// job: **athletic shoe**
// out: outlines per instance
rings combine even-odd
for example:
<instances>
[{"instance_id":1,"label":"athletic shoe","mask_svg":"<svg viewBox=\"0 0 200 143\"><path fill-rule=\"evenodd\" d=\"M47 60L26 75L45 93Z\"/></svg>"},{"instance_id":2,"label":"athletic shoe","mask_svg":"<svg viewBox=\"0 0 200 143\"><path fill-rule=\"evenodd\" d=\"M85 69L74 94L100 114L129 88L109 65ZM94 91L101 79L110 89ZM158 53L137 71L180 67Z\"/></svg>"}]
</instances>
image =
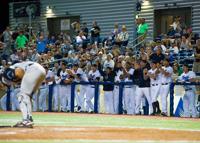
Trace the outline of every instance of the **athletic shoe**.
<instances>
[{"instance_id":1,"label":"athletic shoe","mask_svg":"<svg viewBox=\"0 0 200 143\"><path fill-rule=\"evenodd\" d=\"M23 120L25 121L21 121L14 125L13 127L24 128L33 128L34 123L28 120Z\"/></svg>"},{"instance_id":2,"label":"athletic shoe","mask_svg":"<svg viewBox=\"0 0 200 143\"><path fill-rule=\"evenodd\" d=\"M78 105L77 111L80 111L81 109L80 105L79 107Z\"/></svg>"},{"instance_id":3,"label":"athletic shoe","mask_svg":"<svg viewBox=\"0 0 200 143\"><path fill-rule=\"evenodd\" d=\"M161 115L167 117L167 113L162 112Z\"/></svg>"}]
</instances>

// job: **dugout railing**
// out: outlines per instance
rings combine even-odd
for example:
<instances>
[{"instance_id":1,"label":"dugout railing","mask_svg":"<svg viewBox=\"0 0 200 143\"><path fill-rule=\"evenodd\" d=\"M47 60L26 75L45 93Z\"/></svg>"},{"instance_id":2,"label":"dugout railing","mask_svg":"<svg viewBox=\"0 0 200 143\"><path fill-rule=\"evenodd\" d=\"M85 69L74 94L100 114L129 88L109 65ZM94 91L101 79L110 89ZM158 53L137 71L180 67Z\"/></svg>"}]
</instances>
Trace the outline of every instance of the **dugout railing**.
<instances>
[{"instance_id":1,"label":"dugout railing","mask_svg":"<svg viewBox=\"0 0 200 143\"><path fill-rule=\"evenodd\" d=\"M95 89L94 100L94 113L99 113L99 98L100 92L99 87L102 85L106 85L110 84L119 86L119 105L118 110L119 108L118 114L123 114L123 90L125 85L134 85L133 82L121 82L117 83L107 82L72 82L71 85L71 111L73 114L75 107L75 87L78 85L93 85L95 86L94 91ZM173 82L170 84L169 99L170 108L169 110L170 116L174 116L174 112L173 114L174 108L174 89L175 85L196 85L200 86L200 82L187 83ZM53 89L54 85L49 85L48 105L48 111L51 112L52 112L52 106L53 100L52 102L53 93ZM11 109L11 102L10 104L11 99L10 92L10 88L7 89L7 94L6 103L7 111L10 111ZM144 115L148 115L149 110L148 107L148 103L146 99L146 109L145 107Z\"/></svg>"}]
</instances>

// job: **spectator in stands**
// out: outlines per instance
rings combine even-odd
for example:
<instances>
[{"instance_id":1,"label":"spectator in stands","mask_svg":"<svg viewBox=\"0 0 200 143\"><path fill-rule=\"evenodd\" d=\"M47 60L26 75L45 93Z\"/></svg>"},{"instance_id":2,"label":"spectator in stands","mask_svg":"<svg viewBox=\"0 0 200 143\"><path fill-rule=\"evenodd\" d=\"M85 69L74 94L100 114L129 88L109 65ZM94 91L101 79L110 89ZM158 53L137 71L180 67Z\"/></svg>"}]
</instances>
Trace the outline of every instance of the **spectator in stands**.
<instances>
[{"instance_id":1,"label":"spectator in stands","mask_svg":"<svg viewBox=\"0 0 200 143\"><path fill-rule=\"evenodd\" d=\"M48 52L47 51L47 41L42 34L40 37L39 35L39 39L38 37L36 44L37 42L37 51L39 54L44 53Z\"/></svg>"},{"instance_id":2,"label":"spectator in stands","mask_svg":"<svg viewBox=\"0 0 200 143\"><path fill-rule=\"evenodd\" d=\"M9 55L12 53L11 47L12 37L12 31L11 33L10 28L11 27L7 26L5 31L4 31L2 35L3 37L3 42L4 42L6 47L3 48L3 54L8 56Z\"/></svg>"},{"instance_id":3,"label":"spectator in stands","mask_svg":"<svg viewBox=\"0 0 200 143\"><path fill-rule=\"evenodd\" d=\"M151 46L147 46L146 49L147 59L148 61L150 57L153 53L152 48Z\"/></svg>"},{"instance_id":4,"label":"spectator in stands","mask_svg":"<svg viewBox=\"0 0 200 143\"><path fill-rule=\"evenodd\" d=\"M113 56L110 52L107 56L107 58L104 63L103 66L104 71L107 67L109 67L113 69L114 69L114 66L115 64L112 58L113 58Z\"/></svg>"},{"instance_id":5,"label":"spectator in stands","mask_svg":"<svg viewBox=\"0 0 200 143\"><path fill-rule=\"evenodd\" d=\"M172 43L169 49L170 52L174 54L178 54L179 53L179 49L176 43Z\"/></svg>"},{"instance_id":6,"label":"spectator in stands","mask_svg":"<svg viewBox=\"0 0 200 143\"><path fill-rule=\"evenodd\" d=\"M19 55L16 49L14 49L13 52L14 53L10 55L10 58L12 62L19 61L20 59Z\"/></svg>"},{"instance_id":7,"label":"spectator in stands","mask_svg":"<svg viewBox=\"0 0 200 143\"><path fill-rule=\"evenodd\" d=\"M37 53L36 49L33 49L32 52L30 59L30 60L35 62L39 61L40 55L41 54Z\"/></svg>"},{"instance_id":8,"label":"spectator in stands","mask_svg":"<svg viewBox=\"0 0 200 143\"><path fill-rule=\"evenodd\" d=\"M69 32L63 32L65 33L61 32L61 38L63 41L71 44L72 42ZM79 29L79 31L80 31L80 30ZM78 31L77 30L77 32L78 32ZM78 36L78 33L77 34Z\"/></svg>"},{"instance_id":9,"label":"spectator in stands","mask_svg":"<svg viewBox=\"0 0 200 143\"><path fill-rule=\"evenodd\" d=\"M95 44L93 43L98 44L100 41L100 32L101 30L96 21L93 21L93 25L91 31L91 44Z\"/></svg>"},{"instance_id":10,"label":"spectator in stands","mask_svg":"<svg viewBox=\"0 0 200 143\"><path fill-rule=\"evenodd\" d=\"M115 41L117 39L118 35L121 31L119 27L119 25L120 24L116 23L114 25L114 30L112 32L112 40Z\"/></svg>"},{"instance_id":11,"label":"spectator in stands","mask_svg":"<svg viewBox=\"0 0 200 143\"><path fill-rule=\"evenodd\" d=\"M17 49L24 49L28 41L27 37L23 34L23 31L20 31L18 37L17 35L16 41Z\"/></svg>"},{"instance_id":12,"label":"spectator in stands","mask_svg":"<svg viewBox=\"0 0 200 143\"><path fill-rule=\"evenodd\" d=\"M141 36L141 38L139 38L139 42L145 39L148 31L148 25L145 21L145 18L141 18L140 21L141 22L138 27L137 32L138 36Z\"/></svg>"},{"instance_id":13,"label":"spectator in stands","mask_svg":"<svg viewBox=\"0 0 200 143\"><path fill-rule=\"evenodd\" d=\"M77 36L81 29L80 24L80 22L78 21L76 21L71 24L71 25L74 30L75 34L73 35Z\"/></svg>"},{"instance_id":14,"label":"spectator in stands","mask_svg":"<svg viewBox=\"0 0 200 143\"><path fill-rule=\"evenodd\" d=\"M159 46L156 51L156 53L154 53L150 56L150 60L153 61L155 61L160 63L164 60L165 56L162 52L161 48Z\"/></svg>"},{"instance_id":15,"label":"spectator in stands","mask_svg":"<svg viewBox=\"0 0 200 143\"><path fill-rule=\"evenodd\" d=\"M173 27L174 30L179 33L182 31L180 23L180 17L175 17L173 24L169 26Z\"/></svg>"},{"instance_id":16,"label":"spectator in stands","mask_svg":"<svg viewBox=\"0 0 200 143\"><path fill-rule=\"evenodd\" d=\"M195 55L195 61L193 67L193 71L196 73L200 73L200 39L198 40L197 41L195 48L194 47L195 52L194 57Z\"/></svg>"},{"instance_id":17,"label":"spectator in stands","mask_svg":"<svg viewBox=\"0 0 200 143\"><path fill-rule=\"evenodd\" d=\"M82 26L81 31L83 31L83 33L87 40L88 36L88 33L89 31L87 27L87 23L85 21Z\"/></svg>"},{"instance_id":18,"label":"spectator in stands","mask_svg":"<svg viewBox=\"0 0 200 143\"><path fill-rule=\"evenodd\" d=\"M174 38L174 36L176 32L173 27L170 27L169 32L168 30L167 36L170 38Z\"/></svg>"},{"instance_id":19,"label":"spectator in stands","mask_svg":"<svg viewBox=\"0 0 200 143\"><path fill-rule=\"evenodd\" d=\"M56 40L55 36L53 34L48 40L48 44L53 45L55 44Z\"/></svg>"},{"instance_id":20,"label":"spectator in stands","mask_svg":"<svg viewBox=\"0 0 200 143\"><path fill-rule=\"evenodd\" d=\"M118 35L116 40L116 44L120 46L125 46L126 47L128 45L129 35L127 31L127 29L125 25L122 25L122 30Z\"/></svg>"},{"instance_id":21,"label":"spectator in stands","mask_svg":"<svg viewBox=\"0 0 200 143\"><path fill-rule=\"evenodd\" d=\"M143 47L140 47L140 55L139 56L141 60L146 60L147 62L148 57L147 53L145 51L145 47L141 46Z\"/></svg>"},{"instance_id":22,"label":"spectator in stands","mask_svg":"<svg viewBox=\"0 0 200 143\"><path fill-rule=\"evenodd\" d=\"M80 31L78 35L77 37L76 35L76 41L77 47L78 45L81 49L82 48L86 49L87 47L86 38L83 31Z\"/></svg>"},{"instance_id":23,"label":"spectator in stands","mask_svg":"<svg viewBox=\"0 0 200 143\"><path fill-rule=\"evenodd\" d=\"M184 34L181 38L181 45L180 46L181 50L190 50L188 49L192 48L191 41L190 43L189 38L188 40Z\"/></svg>"}]
</instances>

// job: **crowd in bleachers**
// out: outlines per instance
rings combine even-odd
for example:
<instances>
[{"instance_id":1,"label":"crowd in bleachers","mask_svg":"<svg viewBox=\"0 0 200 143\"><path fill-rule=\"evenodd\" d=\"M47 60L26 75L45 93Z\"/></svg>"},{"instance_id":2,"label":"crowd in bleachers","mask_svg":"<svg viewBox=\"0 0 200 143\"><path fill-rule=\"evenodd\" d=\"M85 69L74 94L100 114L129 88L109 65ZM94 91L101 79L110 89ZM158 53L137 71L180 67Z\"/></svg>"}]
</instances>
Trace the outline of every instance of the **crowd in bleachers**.
<instances>
[{"instance_id":1,"label":"crowd in bleachers","mask_svg":"<svg viewBox=\"0 0 200 143\"><path fill-rule=\"evenodd\" d=\"M30 60L42 64L47 71L47 77L40 89L40 92L33 95L34 102L33 107L34 111L47 111L48 86L54 84L53 97L53 111L70 112L70 99L71 95L70 84L74 81L90 81L88 82L101 81L117 82L126 81L134 81L137 85L124 86L123 108L125 113L132 114L140 114L141 98L136 98L137 96L146 97L149 103L150 113L153 115L162 113L163 117L167 115L167 110L164 105L168 98L162 98L162 105L162 109L159 109L159 105L156 98L152 101L150 95L150 90L146 93L136 92L135 89L139 91L141 87L139 82L146 83L150 83L144 86L149 88L154 85L161 84L170 84L170 80L164 83L156 81L152 84L153 77L148 71L153 68L155 63L157 71L156 76L165 76L164 69L167 67L172 67L172 73L168 73L170 78L180 76L183 72L182 65L188 65L189 71L193 69L196 73L200 72L199 63L200 65L200 41L198 35L193 33L191 28L183 25L179 21L178 17L171 26L170 31L157 37L154 42L147 42L145 41L134 49L127 45L130 41L129 36L126 26L115 23L108 37L100 37L101 29L95 20L90 30L87 27L86 23L75 22L71 25L74 30L74 36L72 37L66 32L62 32L57 35L48 35L43 31L28 33L28 30L23 28L12 32L8 26L2 34L2 42L0 42L1 56L1 71L13 63ZM76 102L78 107L78 111L85 112L94 112L94 106L92 102L94 95L94 87L89 85L82 85L76 89ZM103 85L105 109L105 113L118 113L118 87L111 85ZM144 19L137 19L137 34L142 37L138 39L138 42L144 40L148 34L148 25ZM17 110L17 101L15 96L18 88L12 88L12 110ZM1 98L1 108L5 110L6 95ZM39 94L39 99L37 98L36 94ZM142 73L138 72L141 68ZM169 86L167 93L169 93ZM162 93L158 93L160 96Z\"/></svg>"}]
</instances>

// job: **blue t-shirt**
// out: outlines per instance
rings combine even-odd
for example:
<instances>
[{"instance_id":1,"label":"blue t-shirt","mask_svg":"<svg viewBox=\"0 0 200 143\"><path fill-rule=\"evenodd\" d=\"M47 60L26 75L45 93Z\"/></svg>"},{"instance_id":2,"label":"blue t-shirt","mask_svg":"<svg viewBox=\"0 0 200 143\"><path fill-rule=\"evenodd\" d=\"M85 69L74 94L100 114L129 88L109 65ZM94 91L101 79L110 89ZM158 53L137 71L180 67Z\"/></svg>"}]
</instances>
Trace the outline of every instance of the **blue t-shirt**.
<instances>
[{"instance_id":1,"label":"blue t-shirt","mask_svg":"<svg viewBox=\"0 0 200 143\"><path fill-rule=\"evenodd\" d=\"M37 41L37 52L40 53L44 53L48 50L46 48L47 42L47 40L45 39L41 41L39 38Z\"/></svg>"}]
</instances>

